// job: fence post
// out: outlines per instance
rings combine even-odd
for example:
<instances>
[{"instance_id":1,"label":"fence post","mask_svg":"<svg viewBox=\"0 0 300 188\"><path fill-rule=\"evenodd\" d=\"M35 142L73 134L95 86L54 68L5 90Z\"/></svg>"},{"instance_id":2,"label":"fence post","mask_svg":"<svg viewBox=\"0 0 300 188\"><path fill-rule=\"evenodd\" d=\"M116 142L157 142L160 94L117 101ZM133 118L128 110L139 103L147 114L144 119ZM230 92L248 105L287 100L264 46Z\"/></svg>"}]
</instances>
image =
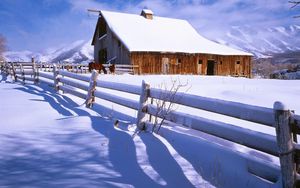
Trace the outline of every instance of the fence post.
<instances>
[{"instance_id":1,"label":"fence post","mask_svg":"<svg viewBox=\"0 0 300 188\"><path fill-rule=\"evenodd\" d=\"M149 121L151 124L152 120L152 115L150 113L149 117ZM154 98L151 98L150 103L152 106L154 102Z\"/></svg>"},{"instance_id":2,"label":"fence post","mask_svg":"<svg viewBox=\"0 0 300 188\"><path fill-rule=\"evenodd\" d=\"M4 62L1 66L1 72L2 74L6 74L7 76L6 71L6 62Z\"/></svg>"},{"instance_id":3,"label":"fence post","mask_svg":"<svg viewBox=\"0 0 300 188\"><path fill-rule=\"evenodd\" d=\"M17 78L16 71L14 63L13 62L11 67L12 69L12 76L14 77L14 81L17 82Z\"/></svg>"},{"instance_id":4,"label":"fence post","mask_svg":"<svg viewBox=\"0 0 300 188\"><path fill-rule=\"evenodd\" d=\"M139 104L139 108L137 116L137 126L140 130L144 130L145 128L146 114L147 102L149 95L150 89L150 85L148 84L143 80L142 83L142 88L140 96Z\"/></svg>"},{"instance_id":5,"label":"fence post","mask_svg":"<svg viewBox=\"0 0 300 188\"><path fill-rule=\"evenodd\" d=\"M15 75L13 73L13 66L12 68L13 63L9 64L11 63L7 63L7 67L6 68L7 74L13 76L15 79Z\"/></svg>"},{"instance_id":6,"label":"fence post","mask_svg":"<svg viewBox=\"0 0 300 188\"><path fill-rule=\"evenodd\" d=\"M34 83L37 84L38 82L38 73L34 58L31 59L32 63L33 75L34 79Z\"/></svg>"},{"instance_id":7,"label":"fence post","mask_svg":"<svg viewBox=\"0 0 300 188\"><path fill-rule=\"evenodd\" d=\"M35 67L37 68L35 69L36 71L36 83L39 83L39 71L40 73L39 65Z\"/></svg>"},{"instance_id":8,"label":"fence post","mask_svg":"<svg viewBox=\"0 0 300 188\"><path fill-rule=\"evenodd\" d=\"M276 131L277 143L279 150L279 155L281 168L282 178L283 187L286 188L294 188L295 184L296 176L296 166L294 162L294 154L293 141L292 132L290 124L290 116L291 116L290 112L287 108L283 103L276 101L278 102L275 102L273 107L275 115L275 125Z\"/></svg>"},{"instance_id":9,"label":"fence post","mask_svg":"<svg viewBox=\"0 0 300 188\"><path fill-rule=\"evenodd\" d=\"M22 64L20 62L20 67L22 78L23 83L25 86L25 74L24 69Z\"/></svg>"},{"instance_id":10,"label":"fence post","mask_svg":"<svg viewBox=\"0 0 300 188\"><path fill-rule=\"evenodd\" d=\"M59 88L58 73L56 64L53 64L53 71L54 83L54 87L57 92L59 90Z\"/></svg>"},{"instance_id":11,"label":"fence post","mask_svg":"<svg viewBox=\"0 0 300 188\"><path fill-rule=\"evenodd\" d=\"M5 66L3 65L5 65L3 61L3 64L0 60L0 70L1 74L3 74Z\"/></svg>"},{"instance_id":12,"label":"fence post","mask_svg":"<svg viewBox=\"0 0 300 188\"><path fill-rule=\"evenodd\" d=\"M96 89L96 85L97 81L98 73L96 70L93 70L92 73L90 80L88 92L85 103L88 108L92 107L93 104L95 100L95 96L94 93Z\"/></svg>"}]
</instances>

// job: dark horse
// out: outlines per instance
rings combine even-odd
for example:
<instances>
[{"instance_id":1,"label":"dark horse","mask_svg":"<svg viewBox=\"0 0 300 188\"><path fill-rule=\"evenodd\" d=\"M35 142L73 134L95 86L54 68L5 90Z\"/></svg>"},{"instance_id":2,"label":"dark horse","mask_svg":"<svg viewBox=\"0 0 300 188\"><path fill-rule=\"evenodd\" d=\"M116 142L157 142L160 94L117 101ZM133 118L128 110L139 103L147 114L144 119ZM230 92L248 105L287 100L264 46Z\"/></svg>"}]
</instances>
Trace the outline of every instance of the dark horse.
<instances>
[{"instance_id":1,"label":"dark horse","mask_svg":"<svg viewBox=\"0 0 300 188\"><path fill-rule=\"evenodd\" d=\"M90 64L89 62L89 72L93 71L91 70L97 70L100 74L101 70L102 70L104 74L107 74L107 72L104 66L103 65L103 64L91 62Z\"/></svg>"},{"instance_id":2,"label":"dark horse","mask_svg":"<svg viewBox=\"0 0 300 188\"><path fill-rule=\"evenodd\" d=\"M115 72L115 64L112 64L109 66L109 70L111 74L114 74Z\"/></svg>"}]
</instances>

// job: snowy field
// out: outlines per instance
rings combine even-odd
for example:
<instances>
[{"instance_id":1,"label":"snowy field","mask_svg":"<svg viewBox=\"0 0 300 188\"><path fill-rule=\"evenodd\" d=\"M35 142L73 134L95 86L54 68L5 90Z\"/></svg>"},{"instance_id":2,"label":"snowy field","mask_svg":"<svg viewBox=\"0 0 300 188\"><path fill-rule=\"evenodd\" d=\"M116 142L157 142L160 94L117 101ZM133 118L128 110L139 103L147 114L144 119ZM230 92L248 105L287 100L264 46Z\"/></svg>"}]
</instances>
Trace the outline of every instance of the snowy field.
<instances>
[{"instance_id":1,"label":"snowy field","mask_svg":"<svg viewBox=\"0 0 300 188\"><path fill-rule=\"evenodd\" d=\"M230 142L176 125L171 124L163 127L159 135L144 132L133 137L135 127L135 112L111 103L96 99L97 105L92 109L87 109L82 105L84 101L68 94L56 94L52 88L45 85L38 85L13 83L0 76L0 176L0 187L140 187L280 187L281 182L272 183L262 179L250 173L247 167L249 160L254 157L273 166L278 166L278 159ZM184 91L202 96L246 103L259 106L272 107L273 103L278 100L283 102L300 114L300 81L268 80L261 80L225 77L171 76L183 83L188 82L188 88L183 88ZM132 76L100 75L99 79L109 81L140 85L143 78L153 87L159 87L162 82L169 86L172 79L168 76ZM241 121L195 110L178 107L178 110L186 111L210 118L226 121L255 130L274 134L274 130L270 128L265 128L247 123L240 125ZM116 119L120 120L119 126L113 126Z\"/></svg>"},{"instance_id":2,"label":"snowy field","mask_svg":"<svg viewBox=\"0 0 300 188\"><path fill-rule=\"evenodd\" d=\"M216 76L206 77L208 76L176 75L163 75L157 76L153 75L143 76L135 76L127 75L125 80L124 76L106 75L101 75L99 79L104 81L124 83L136 85L140 86L143 79L152 87L165 89L165 87L170 88L173 82L180 83L188 86L182 87L179 91L182 92L212 98L243 103L246 104L270 108L273 108L274 101L282 101L290 110L294 110L296 114L300 114L300 80L288 80L255 79L239 78ZM177 105L175 108L178 111L184 112L207 118L224 122L243 127L253 130L274 135L275 135L275 129L268 127L230 117L195 109ZM100 101L109 108L120 108L120 106L111 104L104 101ZM124 97L134 98L134 96L119 92L119 94ZM134 111L130 114L135 117L136 115ZM138 97L134 99L138 100Z\"/></svg>"},{"instance_id":3,"label":"snowy field","mask_svg":"<svg viewBox=\"0 0 300 188\"><path fill-rule=\"evenodd\" d=\"M141 85L142 80L145 80L152 87L158 87L162 84L170 85L171 81L178 80L183 84L187 83L188 87L182 88L182 91L187 90L187 93L196 94L196 95L220 99L224 100L233 101L272 108L275 101L282 101L291 109L298 111L300 114L300 101L295 100L300 98L300 80L288 80L254 79L240 78L216 76L206 76L178 75L161 75L157 76L153 75L143 76L138 76L126 75L126 79L124 76L108 75L100 75L100 79L105 81L118 82L136 85Z\"/></svg>"}]
</instances>

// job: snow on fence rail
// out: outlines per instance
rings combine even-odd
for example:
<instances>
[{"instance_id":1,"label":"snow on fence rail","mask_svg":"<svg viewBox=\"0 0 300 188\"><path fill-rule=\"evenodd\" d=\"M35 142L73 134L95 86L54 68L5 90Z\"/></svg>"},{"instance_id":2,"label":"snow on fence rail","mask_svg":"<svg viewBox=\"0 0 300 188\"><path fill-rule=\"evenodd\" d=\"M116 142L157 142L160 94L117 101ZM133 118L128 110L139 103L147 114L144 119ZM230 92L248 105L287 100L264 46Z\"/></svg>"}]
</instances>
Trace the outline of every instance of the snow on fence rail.
<instances>
[{"instance_id":1,"label":"snow on fence rail","mask_svg":"<svg viewBox=\"0 0 300 188\"><path fill-rule=\"evenodd\" d=\"M77 64L67 63L64 63L60 64L56 64L58 70L66 70L69 72L71 72L79 74L84 74L89 73L89 65L87 64ZM49 63L45 63L43 62L39 63L35 63L34 60L31 62L4 62L3 64L7 63L10 64L18 65L22 64L24 66L26 65L31 66L34 64L36 69L38 69L37 71L49 72L53 72L53 65L55 64ZM131 65L115 64L115 68L114 73L117 74L133 74L138 73L140 72L139 67L138 65ZM111 64L103 64L106 70L109 70L109 68Z\"/></svg>"},{"instance_id":2,"label":"snow on fence rail","mask_svg":"<svg viewBox=\"0 0 300 188\"><path fill-rule=\"evenodd\" d=\"M35 63L34 60L31 62L3 62L1 65L2 72L8 71L6 73L12 75L14 79L23 82L25 85L25 81L42 82L46 83L53 86L52 79L53 81L53 74L54 64L46 63ZM79 74L88 73L89 71L88 65L84 64L59 64L55 65L57 70L64 71L66 72L62 73L66 75L70 72ZM115 69L117 74L123 74L125 73L134 74L139 67L135 65L119 65L117 64ZM81 80L82 76L77 76L75 79ZM110 64L104 64L105 67L108 68Z\"/></svg>"},{"instance_id":3,"label":"snow on fence rail","mask_svg":"<svg viewBox=\"0 0 300 188\"><path fill-rule=\"evenodd\" d=\"M247 158L249 172L269 181L274 182L282 181L282 187L289 188L299 186L300 178L299 174L300 146L297 142L297 137L300 133L300 116L290 110L280 102L275 102L273 109L222 100L203 97L184 93L177 93L173 94L169 91L152 88L147 84L143 82L141 87L137 86L120 83L114 83L100 80L96 71L92 71L92 76L80 75L63 70L57 70L57 66L53 66L52 73L38 72L34 71L34 66L31 66L31 70L24 65L5 64L6 73L11 73L15 80L25 83L24 79L26 75L32 76L34 82L35 75L45 78L50 85L54 86L57 90L61 90L84 99L87 107L91 107L95 102L95 98L103 99L138 111L137 118L137 125L139 129L144 129L146 125L152 124L144 117L149 114L197 130L252 148L271 155L279 157L280 163L280 169L275 165L265 163L255 158ZM158 107L147 102L152 98L178 104L228 116L276 128L276 136L271 135L247 129L219 121L203 118L195 115L174 111L167 113L163 110L158 111ZM124 92L140 96L140 100L137 101L105 92L99 90L101 88Z\"/></svg>"},{"instance_id":4,"label":"snow on fence rail","mask_svg":"<svg viewBox=\"0 0 300 188\"><path fill-rule=\"evenodd\" d=\"M64 63L62 64L58 64L56 65L58 69L62 70L66 70L70 72L83 74L88 73L89 73L89 69L87 64L76 64ZM47 63L40 63L38 64L37 64L39 69L43 71L49 72L53 72L53 65L55 64Z\"/></svg>"},{"instance_id":5,"label":"snow on fence rail","mask_svg":"<svg viewBox=\"0 0 300 188\"><path fill-rule=\"evenodd\" d=\"M69 72L77 73L80 74L84 74L89 73L89 65L87 64L78 64L64 63L62 64L57 64L57 69L62 70L66 70ZM139 73L139 66L137 65L131 65L115 64L115 68L114 73L117 74L132 74ZM21 64L24 66L25 64L30 65L32 65L34 62L36 67L39 71L48 72L52 72L53 70L53 64L51 63L35 63L34 61L32 62L10 62L10 64ZM108 70L111 64L103 64L103 65L107 71Z\"/></svg>"}]
</instances>

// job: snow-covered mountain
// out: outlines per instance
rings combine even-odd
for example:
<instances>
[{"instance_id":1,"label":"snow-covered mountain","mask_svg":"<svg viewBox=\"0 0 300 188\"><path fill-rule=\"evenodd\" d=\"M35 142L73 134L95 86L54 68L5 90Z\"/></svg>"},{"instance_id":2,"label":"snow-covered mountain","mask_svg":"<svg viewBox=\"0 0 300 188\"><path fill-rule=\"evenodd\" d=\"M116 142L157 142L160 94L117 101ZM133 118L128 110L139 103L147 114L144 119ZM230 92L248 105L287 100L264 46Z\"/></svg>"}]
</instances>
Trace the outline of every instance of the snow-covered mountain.
<instances>
[{"instance_id":1,"label":"snow-covered mountain","mask_svg":"<svg viewBox=\"0 0 300 188\"><path fill-rule=\"evenodd\" d=\"M24 51L10 51L4 52L4 59L7 61L31 61L31 57L37 57L39 60L42 55L38 53L34 53L30 51L26 50Z\"/></svg>"},{"instance_id":2,"label":"snow-covered mountain","mask_svg":"<svg viewBox=\"0 0 300 188\"><path fill-rule=\"evenodd\" d=\"M72 63L78 63L87 62L93 60L93 46L91 46L91 41L78 40L66 46L53 50L48 50L47 52L43 53L36 53L28 51L16 51L18 52L9 51L4 53L4 58L5 56L6 61L31 61L31 58L34 57L36 61L55 63L62 61L64 61Z\"/></svg>"},{"instance_id":3,"label":"snow-covered mountain","mask_svg":"<svg viewBox=\"0 0 300 188\"><path fill-rule=\"evenodd\" d=\"M213 36L206 35L207 37L212 39L219 43L223 44L252 53L258 58L263 57L271 57L275 54L278 54L290 52L296 52L300 51L300 25L292 25L284 27L283 26L267 28L255 28L248 26L235 26L231 27L229 31L222 35L218 38L213 39Z\"/></svg>"}]
</instances>

